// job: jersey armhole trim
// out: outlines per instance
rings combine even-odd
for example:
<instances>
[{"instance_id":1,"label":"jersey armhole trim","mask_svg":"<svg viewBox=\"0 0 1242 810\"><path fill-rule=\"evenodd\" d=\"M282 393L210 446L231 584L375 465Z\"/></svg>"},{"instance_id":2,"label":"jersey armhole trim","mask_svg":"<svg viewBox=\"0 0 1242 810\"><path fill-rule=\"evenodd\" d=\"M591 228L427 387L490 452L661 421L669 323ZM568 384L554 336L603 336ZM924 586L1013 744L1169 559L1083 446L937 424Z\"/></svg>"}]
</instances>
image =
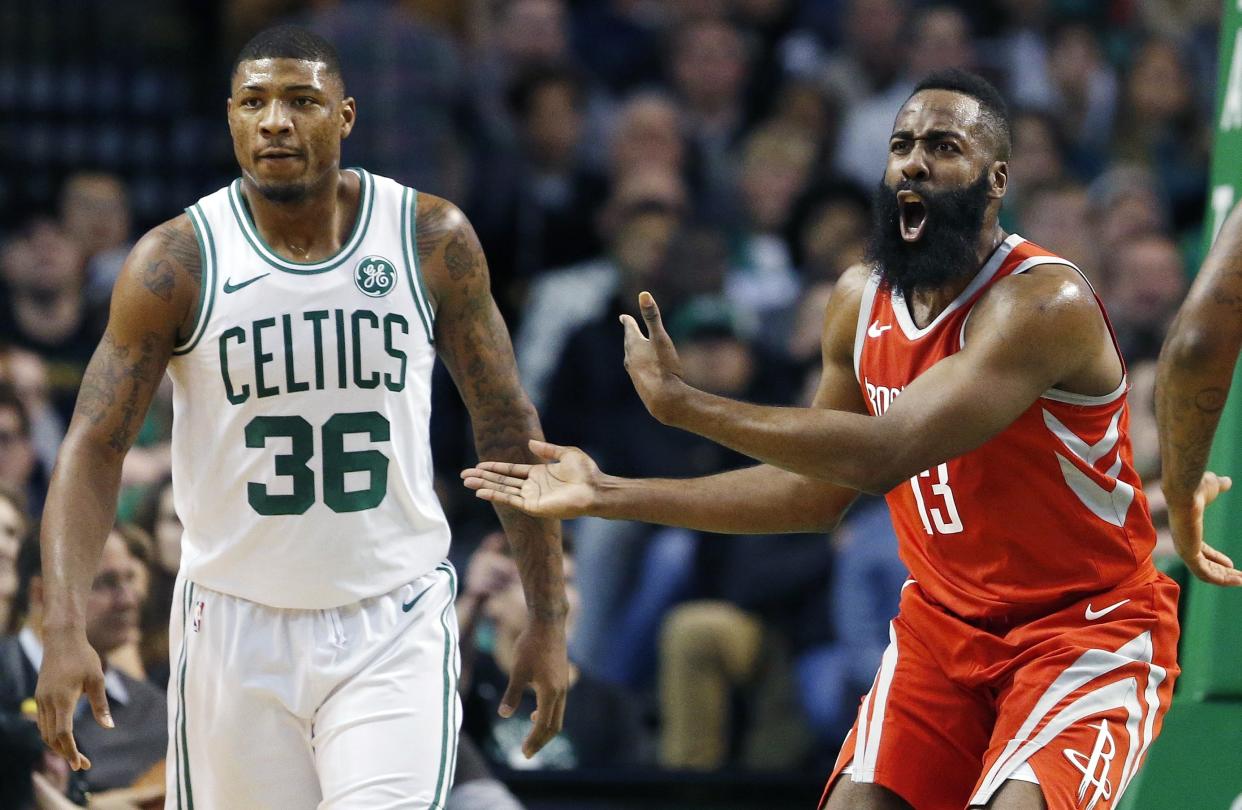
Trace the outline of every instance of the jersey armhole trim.
<instances>
[{"instance_id":1,"label":"jersey armhole trim","mask_svg":"<svg viewBox=\"0 0 1242 810\"><path fill-rule=\"evenodd\" d=\"M1107 329L1123 371L1122 377L1117 387L1106 395L1085 395L1054 388L1046 390L1039 398L1061 403L1078 406L1097 406L1110 405L1122 397L1128 389L1128 371L1114 332L1106 313L1090 280L1078 266L1068 260L1055 256L1038 256L1025 259L1010 275L1018 275L1038 266L1049 264L1058 264L1069 267L1080 275L1095 299ZM965 324L962 326L961 343L964 348L965 342Z\"/></svg>"},{"instance_id":2,"label":"jersey armhole trim","mask_svg":"<svg viewBox=\"0 0 1242 810\"><path fill-rule=\"evenodd\" d=\"M856 378L862 385L861 364L861 355L865 344L866 334L880 280L878 272L872 270L868 276L860 303L857 321L853 355L853 362Z\"/></svg>"},{"instance_id":3,"label":"jersey armhole trim","mask_svg":"<svg viewBox=\"0 0 1242 810\"><path fill-rule=\"evenodd\" d=\"M417 215L417 191L408 187L403 190L401 227L403 258L412 296L429 344L434 345L434 313L429 303L422 281L421 269L418 260L417 233L416 229Z\"/></svg>"},{"instance_id":4,"label":"jersey armhole trim","mask_svg":"<svg viewBox=\"0 0 1242 810\"><path fill-rule=\"evenodd\" d=\"M197 203L184 210L190 219L199 249L201 268L197 310L194 322L186 339L174 345L172 354L179 356L189 353L196 346L202 335L210 318L215 299L216 263L216 255L214 239L208 221Z\"/></svg>"}]
</instances>

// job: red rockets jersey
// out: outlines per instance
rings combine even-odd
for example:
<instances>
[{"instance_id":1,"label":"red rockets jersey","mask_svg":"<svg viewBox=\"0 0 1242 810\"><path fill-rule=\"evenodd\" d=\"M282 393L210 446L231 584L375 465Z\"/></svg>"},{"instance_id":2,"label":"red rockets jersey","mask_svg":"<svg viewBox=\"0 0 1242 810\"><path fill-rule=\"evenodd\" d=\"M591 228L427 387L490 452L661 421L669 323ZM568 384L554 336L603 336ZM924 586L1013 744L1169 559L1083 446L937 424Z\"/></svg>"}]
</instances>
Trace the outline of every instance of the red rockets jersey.
<instances>
[{"instance_id":1,"label":"red rockets jersey","mask_svg":"<svg viewBox=\"0 0 1242 810\"><path fill-rule=\"evenodd\" d=\"M1108 395L1091 397L1051 388L1002 432L978 448L917 475L887 494L902 559L929 598L966 619L1019 620L1059 608L1085 595L1156 576L1150 557L1156 536L1133 463L1128 430L1127 380L1124 375L1119 387ZM907 385L932 365L962 348L966 323L974 304L996 280L1048 263L1074 265L1013 234L999 247L960 296L925 328L917 328L904 301L872 274L861 302L854 352L855 369L871 414L880 416Z\"/></svg>"}]
</instances>

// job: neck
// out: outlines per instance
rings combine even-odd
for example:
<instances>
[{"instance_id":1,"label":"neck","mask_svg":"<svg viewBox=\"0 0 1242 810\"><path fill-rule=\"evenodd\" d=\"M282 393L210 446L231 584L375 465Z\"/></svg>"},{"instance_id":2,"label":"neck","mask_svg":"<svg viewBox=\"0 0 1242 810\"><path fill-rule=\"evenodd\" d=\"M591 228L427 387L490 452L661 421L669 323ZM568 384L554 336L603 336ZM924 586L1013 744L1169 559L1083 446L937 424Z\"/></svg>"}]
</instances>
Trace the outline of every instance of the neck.
<instances>
[{"instance_id":1,"label":"neck","mask_svg":"<svg viewBox=\"0 0 1242 810\"><path fill-rule=\"evenodd\" d=\"M318 261L335 254L349 237L360 202L360 184L355 175L336 168L328 173L325 179L312 187L302 199L290 202L275 202L268 199L260 192L256 183L247 174L242 181L242 192L258 231L270 248L283 257L296 262Z\"/></svg>"},{"instance_id":2,"label":"neck","mask_svg":"<svg viewBox=\"0 0 1242 810\"><path fill-rule=\"evenodd\" d=\"M986 261L1007 236L994 217L989 217L981 230L976 253L975 271L937 287L915 291L909 303L912 317L918 327L923 328L937 317L971 284Z\"/></svg>"}]
</instances>

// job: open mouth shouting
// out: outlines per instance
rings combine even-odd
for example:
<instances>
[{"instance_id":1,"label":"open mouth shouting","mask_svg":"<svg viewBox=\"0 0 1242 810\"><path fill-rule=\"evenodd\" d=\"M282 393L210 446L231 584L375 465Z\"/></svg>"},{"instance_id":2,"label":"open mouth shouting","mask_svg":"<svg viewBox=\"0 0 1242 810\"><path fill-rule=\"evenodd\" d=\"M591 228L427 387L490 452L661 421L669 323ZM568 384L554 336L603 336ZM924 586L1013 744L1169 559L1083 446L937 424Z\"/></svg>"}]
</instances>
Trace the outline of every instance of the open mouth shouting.
<instances>
[{"instance_id":1,"label":"open mouth shouting","mask_svg":"<svg viewBox=\"0 0 1242 810\"><path fill-rule=\"evenodd\" d=\"M897 192L899 223L899 231L903 240L909 243L917 242L922 235L927 219L927 208L922 198L916 192L909 190L902 190Z\"/></svg>"}]
</instances>

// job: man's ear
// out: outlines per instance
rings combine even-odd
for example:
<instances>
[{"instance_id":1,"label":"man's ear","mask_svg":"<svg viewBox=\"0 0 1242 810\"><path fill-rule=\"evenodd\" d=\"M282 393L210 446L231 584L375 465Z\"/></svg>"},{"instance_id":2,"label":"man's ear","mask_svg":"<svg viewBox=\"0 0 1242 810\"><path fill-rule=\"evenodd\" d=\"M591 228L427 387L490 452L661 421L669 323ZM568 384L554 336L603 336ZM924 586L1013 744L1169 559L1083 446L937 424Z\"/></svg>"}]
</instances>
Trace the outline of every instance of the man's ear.
<instances>
[{"instance_id":1,"label":"man's ear","mask_svg":"<svg viewBox=\"0 0 1242 810\"><path fill-rule=\"evenodd\" d=\"M341 138L344 139L350 135L356 121L356 103L353 97L348 97L342 100L340 112L341 118Z\"/></svg>"},{"instance_id":2,"label":"man's ear","mask_svg":"<svg viewBox=\"0 0 1242 810\"><path fill-rule=\"evenodd\" d=\"M991 166L989 170L990 183L989 184L989 197L995 199L1000 199L1004 197L1007 191L1008 183L1008 173L1009 167L1007 161L996 161Z\"/></svg>"}]
</instances>

